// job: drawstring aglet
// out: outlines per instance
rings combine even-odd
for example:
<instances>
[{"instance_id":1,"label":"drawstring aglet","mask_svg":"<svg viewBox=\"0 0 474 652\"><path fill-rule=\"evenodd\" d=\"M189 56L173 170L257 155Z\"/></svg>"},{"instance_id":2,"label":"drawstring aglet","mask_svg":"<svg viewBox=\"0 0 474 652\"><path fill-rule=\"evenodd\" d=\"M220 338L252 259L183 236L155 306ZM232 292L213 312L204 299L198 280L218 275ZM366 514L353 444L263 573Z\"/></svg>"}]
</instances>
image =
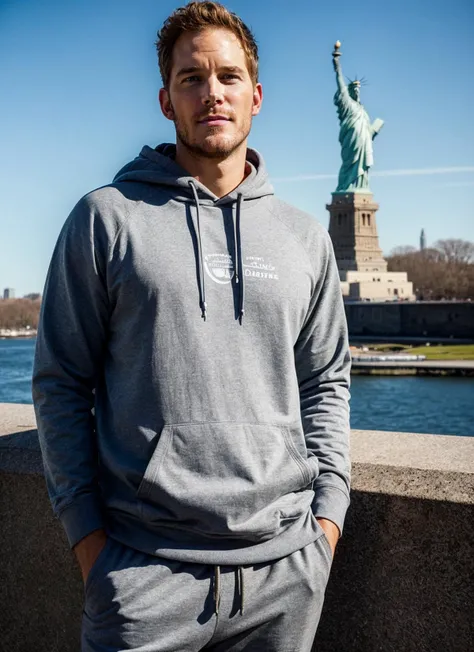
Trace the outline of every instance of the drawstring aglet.
<instances>
[{"instance_id":1,"label":"drawstring aglet","mask_svg":"<svg viewBox=\"0 0 474 652\"><path fill-rule=\"evenodd\" d=\"M201 309L202 311L201 317L202 317L204 321L206 321L207 311L207 306L206 302L204 302Z\"/></svg>"}]
</instances>

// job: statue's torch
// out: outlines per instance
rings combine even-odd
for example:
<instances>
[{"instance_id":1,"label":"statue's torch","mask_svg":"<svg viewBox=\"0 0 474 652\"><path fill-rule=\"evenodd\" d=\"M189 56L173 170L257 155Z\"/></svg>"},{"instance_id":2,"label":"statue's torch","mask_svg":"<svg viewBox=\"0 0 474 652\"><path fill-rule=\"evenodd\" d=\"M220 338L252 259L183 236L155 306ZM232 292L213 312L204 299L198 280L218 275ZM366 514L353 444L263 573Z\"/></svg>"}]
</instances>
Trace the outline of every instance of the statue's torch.
<instances>
[{"instance_id":1,"label":"statue's torch","mask_svg":"<svg viewBox=\"0 0 474 652\"><path fill-rule=\"evenodd\" d=\"M334 49L334 50L332 54L336 62L337 60L337 58L341 56L341 52L339 51L341 46L341 42L339 40L335 42Z\"/></svg>"}]
</instances>

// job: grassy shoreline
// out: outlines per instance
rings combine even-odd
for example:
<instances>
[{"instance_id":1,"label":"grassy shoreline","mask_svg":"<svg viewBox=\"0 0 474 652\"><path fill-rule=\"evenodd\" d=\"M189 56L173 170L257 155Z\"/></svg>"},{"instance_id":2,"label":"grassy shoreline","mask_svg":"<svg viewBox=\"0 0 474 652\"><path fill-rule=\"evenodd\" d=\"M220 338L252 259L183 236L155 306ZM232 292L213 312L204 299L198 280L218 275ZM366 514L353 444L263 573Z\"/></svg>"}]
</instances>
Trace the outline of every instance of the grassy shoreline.
<instances>
[{"instance_id":1,"label":"grassy shoreline","mask_svg":"<svg viewBox=\"0 0 474 652\"><path fill-rule=\"evenodd\" d=\"M423 346L413 346L402 344L393 344L376 343L372 344L363 344L368 348L371 353L389 354L390 353L401 353L413 355L425 355L427 360L474 360L474 344Z\"/></svg>"}]
</instances>

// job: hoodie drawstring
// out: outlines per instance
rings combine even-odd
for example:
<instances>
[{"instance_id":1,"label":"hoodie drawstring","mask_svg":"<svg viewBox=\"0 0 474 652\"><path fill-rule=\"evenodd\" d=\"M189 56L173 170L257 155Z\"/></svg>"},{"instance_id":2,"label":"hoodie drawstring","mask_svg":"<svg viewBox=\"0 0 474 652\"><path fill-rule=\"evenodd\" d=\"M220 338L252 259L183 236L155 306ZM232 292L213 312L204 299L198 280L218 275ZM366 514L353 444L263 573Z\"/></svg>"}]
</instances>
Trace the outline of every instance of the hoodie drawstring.
<instances>
[{"instance_id":1,"label":"hoodie drawstring","mask_svg":"<svg viewBox=\"0 0 474 652\"><path fill-rule=\"evenodd\" d=\"M239 298L238 311L240 324L242 324L244 313L244 283L243 262L241 240L241 231L240 227L241 213L241 207L243 199L243 195L239 193L237 202L236 217L234 223L234 240L235 260L234 264L235 268L235 274L236 284L238 284L238 290Z\"/></svg>"},{"instance_id":2,"label":"hoodie drawstring","mask_svg":"<svg viewBox=\"0 0 474 652\"><path fill-rule=\"evenodd\" d=\"M235 278L235 282L238 287L238 316L240 324L242 324L244 315L245 288L244 283L243 263L241 237L241 208L243 200L243 194L238 195L235 221L232 212L235 260L234 261ZM200 225L200 214L199 199L196 185L190 179L189 184L192 191L196 209L196 221L191 211L191 217L197 241L197 247L199 278L199 300L202 318L206 321L207 310L205 287L204 264L202 250L202 239Z\"/></svg>"},{"instance_id":3,"label":"hoodie drawstring","mask_svg":"<svg viewBox=\"0 0 474 652\"><path fill-rule=\"evenodd\" d=\"M215 615L218 616L219 612L220 597L221 591L221 570L219 565L214 566L213 594ZM245 590L244 583L244 575L242 566L238 566L236 570L236 580L238 591L240 598L240 614L243 615L244 609L244 600L245 596L244 591Z\"/></svg>"},{"instance_id":4,"label":"hoodie drawstring","mask_svg":"<svg viewBox=\"0 0 474 652\"><path fill-rule=\"evenodd\" d=\"M200 226L199 197L198 196L197 189L193 182L189 180L189 185L193 193L194 199L196 206L196 216L197 228L194 222L194 220L191 213L191 217L193 220L193 224L197 239L198 245L198 256L199 278L199 283L200 305L202 318L206 321L206 315L207 307L205 290L204 266L202 252L202 242Z\"/></svg>"}]
</instances>

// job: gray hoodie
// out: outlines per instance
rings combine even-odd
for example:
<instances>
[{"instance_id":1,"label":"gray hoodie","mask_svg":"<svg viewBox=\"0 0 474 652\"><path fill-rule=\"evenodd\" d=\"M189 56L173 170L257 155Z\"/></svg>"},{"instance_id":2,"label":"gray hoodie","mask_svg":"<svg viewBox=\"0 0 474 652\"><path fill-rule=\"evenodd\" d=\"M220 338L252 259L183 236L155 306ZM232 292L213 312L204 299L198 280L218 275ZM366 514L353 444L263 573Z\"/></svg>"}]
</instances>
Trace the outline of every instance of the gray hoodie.
<instances>
[{"instance_id":1,"label":"gray hoodie","mask_svg":"<svg viewBox=\"0 0 474 652\"><path fill-rule=\"evenodd\" d=\"M154 150L145 146L138 157L119 172L112 184L93 191L79 201L63 227L53 255L44 292L33 375L33 395L49 493L55 513L61 520L71 545L101 526L118 540L139 550L177 560L219 564L253 564L280 558L314 541L322 533L315 516L333 520L341 530L349 499L349 358L346 325L337 269L328 232L312 217L275 198L260 154L247 150L251 172L235 191L219 199L175 163L173 145L163 145Z\"/></svg>"}]
</instances>

